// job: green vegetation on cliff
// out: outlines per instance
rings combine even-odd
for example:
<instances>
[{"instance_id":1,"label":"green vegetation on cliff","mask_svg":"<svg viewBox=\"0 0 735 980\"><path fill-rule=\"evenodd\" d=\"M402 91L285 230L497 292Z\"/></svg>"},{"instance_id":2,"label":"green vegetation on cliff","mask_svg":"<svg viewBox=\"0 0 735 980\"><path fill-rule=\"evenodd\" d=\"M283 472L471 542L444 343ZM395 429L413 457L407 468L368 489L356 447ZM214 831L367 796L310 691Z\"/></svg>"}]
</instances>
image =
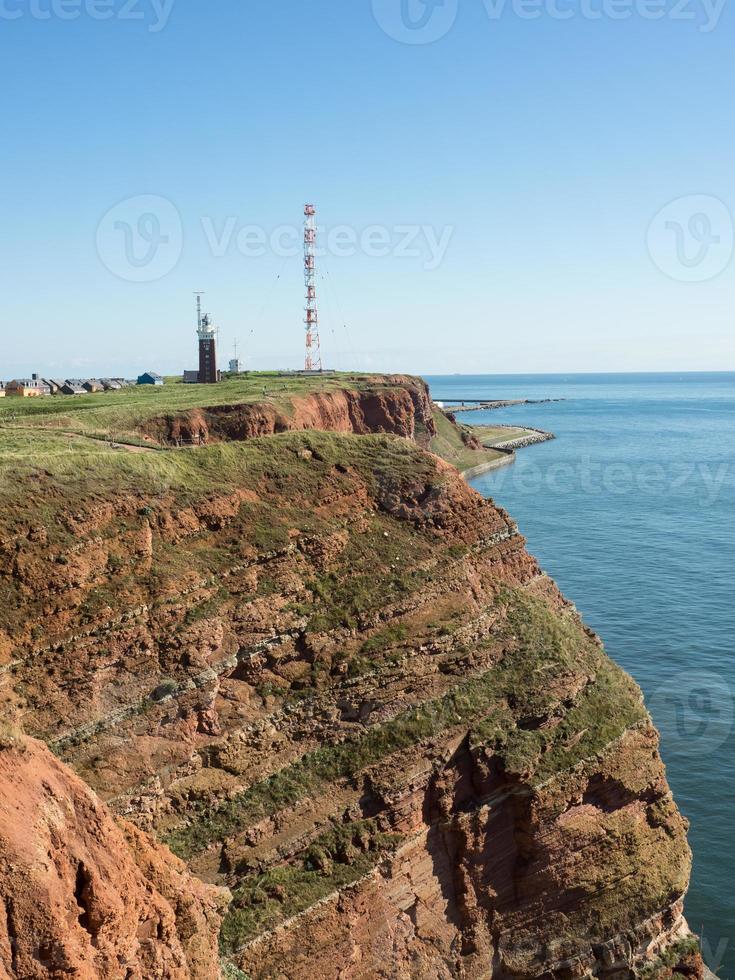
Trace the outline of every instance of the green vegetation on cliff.
<instances>
[{"instance_id":1,"label":"green vegetation on cliff","mask_svg":"<svg viewBox=\"0 0 735 980\"><path fill-rule=\"evenodd\" d=\"M264 872L246 875L234 892L232 904L224 920L220 936L220 949L225 954L235 953L252 938L310 907L331 893L355 882L366 874L392 849L400 843L402 835L379 832L375 820L362 820L334 828L321 835L293 860Z\"/></svg>"},{"instance_id":2,"label":"green vegetation on cliff","mask_svg":"<svg viewBox=\"0 0 735 980\"><path fill-rule=\"evenodd\" d=\"M54 438L45 432L30 437L26 451L3 453L5 431L0 433L0 502L5 529L11 529L14 522L42 521L50 534L58 530L57 518L68 511L69 506L106 501L113 497L174 497L182 507L209 495L258 486L263 479L276 477L284 486L284 503L288 504L286 489L291 482L303 498L316 488L326 466L356 466L373 481L399 481L404 477L432 473L433 465L415 444L388 436L354 436L320 432L286 433L239 442L227 442L193 449L132 453L94 444L91 450L82 449L51 451ZM306 466L299 453L313 453L315 466ZM9 438L15 443L15 432Z\"/></svg>"},{"instance_id":3,"label":"green vegetation on cliff","mask_svg":"<svg viewBox=\"0 0 735 980\"><path fill-rule=\"evenodd\" d=\"M25 424L75 430L86 433L122 433L133 430L150 417L205 407L266 402L287 411L293 398L319 392L337 391L347 388L353 390L373 390L378 386L369 374L341 373L309 377L279 374L275 372L252 372L236 377L230 377L215 385L186 385L178 378L168 378L162 387L143 385L126 388L120 391L101 392L79 396L55 396L25 399L12 397L0 399L0 425Z\"/></svg>"},{"instance_id":4,"label":"green vegetation on cliff","mask_svg":"<svg viewBox=\"0 0 735 980\"><path fill-rule=\"evenodd\" d=\"M467 442L473 438L473 433L470 427L458 425L453 422L441 410L435 410L434 417L437 435L431 440L431 448L433 452L462 471L481 465L496 463L507 458L502 452L491 449L481 449L473 448Z\"/></svg>"},{"instance_id":5,"label":"green vegetation on cliff","mask_svg":"<svg viewBox=\"0 0 735 980\"><path fill-rule=\"evenodd\" d=\"M188 858L215 842L239 833L257 820L323 791L334 780L353 779L358 773L393 754L458 726L468 726L472 743L490 747L508 771L523 774L532 782L539 782L601 750L630 727L647 719L640 692L632 680L604 656L598 644L585 633L575 616L556 616L545 603L516 590L502 597L508 611L504 634L509 650L497 666L480 676L458 682L445 697L425 703L339 744L327 744L213 810L203 805L197 817L168 835L165 842L181 857ZM548 679L573 670L587 670L589 681L554 728L542 728L542 723L559 705L559 697L548 684Z\"/></svg>"}]
</instances>

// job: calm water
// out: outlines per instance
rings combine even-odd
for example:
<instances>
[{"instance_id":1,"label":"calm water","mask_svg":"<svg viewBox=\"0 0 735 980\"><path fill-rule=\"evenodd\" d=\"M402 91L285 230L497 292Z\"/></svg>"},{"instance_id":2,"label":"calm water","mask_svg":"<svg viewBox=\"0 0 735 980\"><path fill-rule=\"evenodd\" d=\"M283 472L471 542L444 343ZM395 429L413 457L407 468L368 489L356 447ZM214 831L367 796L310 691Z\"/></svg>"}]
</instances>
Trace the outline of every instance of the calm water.
<instances>
[{"instance_id":1,"label":"calm water","mask_svg":"<svg viewBox=\"0 0 735 980\"><path fill-rule=\"evenodd\" d=\"M465 422L526 424L556 432L557 441L521 450L515 465L478 477L472 485L510 510L528 540L530 549L604 639L609 653L640 682L662 736L662 749L677 802L692 822L690 837L696 861L686 913L693 929L703 931L705 959L726 980L735 979L735 737L733 723L735 688L735 606L732 574L735 551L735 374L688 374L680 375L460 376L428 378L435 398L566 398L564 402L460 415Z\"/></svg>"}]
</instances>

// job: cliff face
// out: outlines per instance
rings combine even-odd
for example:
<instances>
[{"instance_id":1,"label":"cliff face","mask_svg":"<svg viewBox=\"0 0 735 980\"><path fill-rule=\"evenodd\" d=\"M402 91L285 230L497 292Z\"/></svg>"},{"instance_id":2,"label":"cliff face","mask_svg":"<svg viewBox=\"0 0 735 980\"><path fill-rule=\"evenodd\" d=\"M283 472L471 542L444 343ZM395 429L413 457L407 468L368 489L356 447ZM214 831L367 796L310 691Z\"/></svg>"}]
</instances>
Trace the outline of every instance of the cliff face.
<instances>
[{"instance_id":1,"label":"cliff face","mask_svg":"<svg viewBox=\"0 0 735 980\"><path fill-rule=\"evenodd\" d=\"M217 975L217 934L226 899L190 875L184 865L129 824L117 822L83 782L55 759L44 745L19 736L3 736L0 746L0 895L4 912L0 919L0 969L4 977L40 978L72 976L82 978L115 977L177 979Z\"/></svg>"},{"instance_id":2,"label":"cliff face","mask_svg":"<svg viewBox=\"0 0 735 980\"><path fill-rule=\"evenodd\" d=\"M390 379L376 377L368 390L342 390L318 392L277 402L264 401L196 409L153 419L143 426L144 433L163 443L205 444L222 440L237 441L291 431L316 430L355 434L386 433L414 440L426 448L435 431L432 407L427 387L421 380L397 376Z\"/></svg>"},{"instance_id":3,"label":"cliff face","mask_svg":"<svg viewBox=\"0 0 735 980\"><path fill-rule=\"evenodd\" d=\"M415 446L430 428L421 386L400 395L351 393L295 408L291 429L332 420L338 433L298 432L126 460L124 473L48 480L42 504L14 496L2 534L1 713L50 746L121 817L133 822L109 848L160 892L165 936L175 935L164 907L173 892L153 875L147 834L168 843L200 880L232 889L221 935L221 953L253 978L280 977L632 977L689 953L682 904L690 868L685 825L670 795L652 727L636 685L618 669L530 556L510 517L467 487L453 468ZM211 418L229 419L216 438L245 439L242 416L266 418L268 409L247 407L205 412L209 440ZM205 955L191 967L192 912L178 938L192 976L217 977ZM66 892L63 917L57 900L38 899L46 921L67 922L73 896ZM387 423L402 437L354 434ZM6 868L1 886L11 899L19 884ZM195 916L213 921L203 892ZM121 949L130 941L118 917Z\"/></svg>"}]
</instances>

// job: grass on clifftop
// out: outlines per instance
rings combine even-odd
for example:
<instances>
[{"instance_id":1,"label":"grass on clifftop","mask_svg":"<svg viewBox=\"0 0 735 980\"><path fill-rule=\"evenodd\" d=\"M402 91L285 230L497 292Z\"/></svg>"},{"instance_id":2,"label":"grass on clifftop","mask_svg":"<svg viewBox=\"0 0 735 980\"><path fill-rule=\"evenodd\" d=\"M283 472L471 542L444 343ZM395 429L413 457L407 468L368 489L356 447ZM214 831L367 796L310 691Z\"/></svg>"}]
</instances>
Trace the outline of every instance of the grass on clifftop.
<instances>
[{"instance_id":1,"label":"grass on clifftop","mask_svg":"<svg viewBox=\"0 0 735 980\"><path fill-rule=\"evenodd\" d=\"M309 377L282 375L272 372L255 372L227 379L216 385L186 385L178 378L168 378L163 386L135 386L115 392L102 392L77 396L52 396L40 398L25 398L7 397L0 399L0 457L3 451L5 428L18 425L62 429L86 433L115 434L134 432L139 425L153 417L200 408L242 403L269 402L286 409L291 398L326 391L334 391L347 388L354 390L385 387L390 379L377 376L348 373Z\"/></svg>"},{"instance_id":2,"label":"grass on clifftop","mask_svg":"<svg viewBox=\"0 0 735 980\"><path fill-rule=\"evenodd\" d=\"M25 399L9 397L0 399L0 503L27 498L29 492L44 492L44 481L52 480L54 495L95 494L98 487L101 495L117 491L163 492L167 486L199 488L235 478L236 465L244 460L242 446L228 443L208 447L164 450L143 440L137 428L150 418L202 407L264 401L289 412L292 398L321 391L381 389L391 385L390 377L348 374L309 378L262 373L240 376L212 386L185 385L174 379L162 387L140 386L117 392L96 393L77 397L55 396ZM439 431L431 446L434 452L460 469L501 458L502 454L489 450L476 451L466 448L459 429L440 412L435 413Z\"/></svg>"}]
</instances>

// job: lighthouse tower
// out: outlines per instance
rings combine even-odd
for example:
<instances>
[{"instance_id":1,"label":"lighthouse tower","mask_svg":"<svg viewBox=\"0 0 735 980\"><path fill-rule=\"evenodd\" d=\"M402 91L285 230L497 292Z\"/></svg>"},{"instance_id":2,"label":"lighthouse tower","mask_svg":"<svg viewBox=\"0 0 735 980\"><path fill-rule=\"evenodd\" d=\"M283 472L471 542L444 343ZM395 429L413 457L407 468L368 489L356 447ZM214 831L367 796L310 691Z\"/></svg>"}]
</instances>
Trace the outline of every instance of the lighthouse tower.
<instances>
[{"instance_id":1,"label":"lighthouse tower","mask_svg":"<svg viewBox=\"0 0 735 980\"><path fill-rule=\"evenodd\" d=\"M197 333L199 341L199 359L198 382L202 384L211 384L219 382L219 373L217 369L216 352L216 330L207 314L202 315L201 308L201 296L197 294Z\"/></svg>"}]
</instances>

